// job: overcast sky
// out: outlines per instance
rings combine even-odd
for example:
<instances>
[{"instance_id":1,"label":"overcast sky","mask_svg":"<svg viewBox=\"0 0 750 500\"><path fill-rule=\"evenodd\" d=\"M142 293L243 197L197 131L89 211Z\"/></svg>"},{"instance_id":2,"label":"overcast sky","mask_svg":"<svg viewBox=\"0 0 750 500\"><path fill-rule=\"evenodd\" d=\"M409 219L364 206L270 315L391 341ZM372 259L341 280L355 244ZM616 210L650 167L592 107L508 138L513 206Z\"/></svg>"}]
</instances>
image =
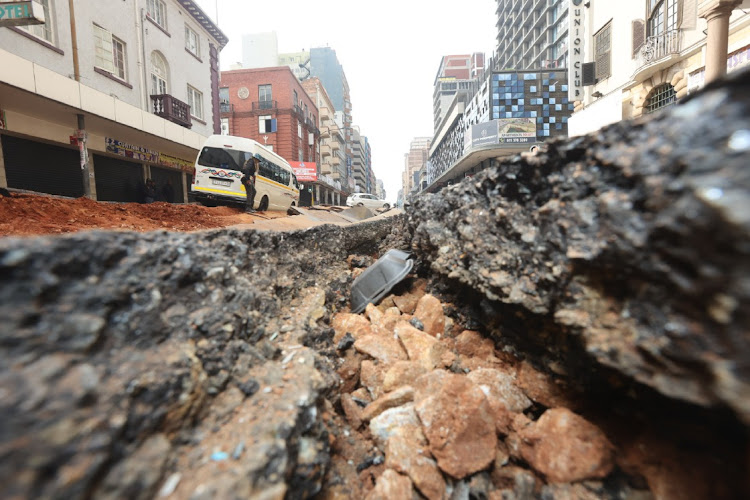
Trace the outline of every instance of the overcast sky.
<instances>
[{"instance_id":1,"label":"overcast sky","mask_svg":"<svg viewBox=\"0 0 750 500\"><path fill-rule=\"evenodd\" d=\"M218 5L218 25L230 41L221 53L221 69L226 70L233 63L242 61L242 34L276 31L280 53L327 46L335 50L349 82L352 105L353 124L358 125L371 144L373 169L377 178L384 181L388 200L394 202L401 185L401 173L404 168L404 156L413 137L433 136L432 99L434 79L443 55L482 52L489 58L495 46L496 0L381 0L377 2L360 2L353 0L326 0L322 1L278 0L274 2L260 2L244 0L196 0L203 10L215 20Z\"/></svg>"}]
</instances>

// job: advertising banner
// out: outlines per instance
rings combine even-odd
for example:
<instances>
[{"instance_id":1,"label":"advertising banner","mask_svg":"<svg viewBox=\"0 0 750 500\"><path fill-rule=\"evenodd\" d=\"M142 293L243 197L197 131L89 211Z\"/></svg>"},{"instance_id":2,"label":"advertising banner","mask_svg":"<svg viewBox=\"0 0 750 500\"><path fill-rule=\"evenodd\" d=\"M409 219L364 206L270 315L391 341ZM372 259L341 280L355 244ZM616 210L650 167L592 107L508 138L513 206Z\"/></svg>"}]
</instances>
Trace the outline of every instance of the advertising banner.
<instances>
[{"instance_id":1,"label":"advertising banner","mask_svg":"<svg viewBox=\"0 0 750 500\"><path fill-rule=\"evenodd\" d=\"M532 143L536 142L536 124L534 118L511 118L497 120L498 124L498 142L502 144L511 144Z\"/></svg>"},{"instance_id":2,"label":"advertising banner","mask_svg":"<svg viewBox=\"0 0 750 500\"><path fill-rule=\"evenodd\" d=\"M317 180L317 164L312 162L289 162L299 182L312 182Z\"/></svg>"},{"instance_id":3,"label":"advertising banner","mask_svg":"<svg viewBox=\"0 0 750 500\"><path fill-rule=\"evenodd\" d=\"M498 144L498 120L493 120L491 121L472 125L471 130L471 147L476 148L489 145Z\"/></svg>"}]
</instances>

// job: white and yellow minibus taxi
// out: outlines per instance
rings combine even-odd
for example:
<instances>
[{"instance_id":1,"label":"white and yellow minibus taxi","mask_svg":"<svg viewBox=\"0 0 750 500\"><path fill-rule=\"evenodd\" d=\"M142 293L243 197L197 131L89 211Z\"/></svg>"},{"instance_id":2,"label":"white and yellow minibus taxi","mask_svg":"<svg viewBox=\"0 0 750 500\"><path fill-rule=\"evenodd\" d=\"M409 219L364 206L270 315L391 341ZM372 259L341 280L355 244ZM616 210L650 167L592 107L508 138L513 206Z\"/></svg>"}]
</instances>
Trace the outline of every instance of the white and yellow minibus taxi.
<instances>
[{"instance_id":1,"label":"white and yellow minibus taxi","mask_svg":"<svg viewBox=\"0 0 750 500\"><path fill-rule=\"evenodd\" d=\"M241 179L243 175L242 169L246 161L251 158L258 158L256 174L254 207L260 211L271 210L286 211L299 204L299 185L291 167L283 158L252 139L223 135L213 135L208 137L197 157L191 190L191 198L207 206L214 206L218 204L244 204L246 199L246 191Z\"/></svg>"}]
</instances>

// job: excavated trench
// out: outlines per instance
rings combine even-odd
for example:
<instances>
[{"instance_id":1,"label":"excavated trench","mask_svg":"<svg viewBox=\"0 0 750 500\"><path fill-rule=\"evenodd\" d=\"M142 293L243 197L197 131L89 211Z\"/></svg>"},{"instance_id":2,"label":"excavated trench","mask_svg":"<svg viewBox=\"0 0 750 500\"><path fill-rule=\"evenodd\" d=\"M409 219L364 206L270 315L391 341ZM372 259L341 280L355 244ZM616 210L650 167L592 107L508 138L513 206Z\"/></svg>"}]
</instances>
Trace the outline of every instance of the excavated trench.
<instances>
[{"instance_id":1,"label":"excavated trench","mask_svg":"<svg viewBox=\"0 0 750 500\"><path fill-rule=\"evenodd\" d=\"M719 83L652 118L611 126L591 136L551 144L538 155L517 157L437 194L422 196L401 216L374 219L347 227L324 226L287 233L227 230L191 234L90 232L65 236L0 240L0 418L0 495L4 498L491 498L748 498L749 349L750 203L750 72ZM359 315L348 312L351 281L390 248L410 249L415 259L414 271L387 298Z\"/></svg>"}]
</instances>

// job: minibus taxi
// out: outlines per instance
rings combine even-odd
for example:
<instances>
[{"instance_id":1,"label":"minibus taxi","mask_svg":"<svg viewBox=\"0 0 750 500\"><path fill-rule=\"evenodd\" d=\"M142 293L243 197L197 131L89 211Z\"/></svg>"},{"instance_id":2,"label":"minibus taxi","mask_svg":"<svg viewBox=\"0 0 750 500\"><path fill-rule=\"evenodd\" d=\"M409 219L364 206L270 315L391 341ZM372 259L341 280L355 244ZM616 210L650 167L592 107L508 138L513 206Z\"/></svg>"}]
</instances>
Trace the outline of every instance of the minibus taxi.
<instances>
[{"instance_id":1,"label":"minibus taxi","mask_svg":"<svg viewBox=\"0 0 750 500\"><path fill-rule=\"evenodd\" d=\"M191 192L191 198L207 206L214 206L218 204L244 204L246 199L246 190L241 181L243 175L242 168L249 159L258 158L256 173L254 208L260 211L271 210L286 211L299 204L299 184L290 165L280 156L252 139L223 135L213 135L207 138L196 160Z\"/></svg>"}]
</instances>

